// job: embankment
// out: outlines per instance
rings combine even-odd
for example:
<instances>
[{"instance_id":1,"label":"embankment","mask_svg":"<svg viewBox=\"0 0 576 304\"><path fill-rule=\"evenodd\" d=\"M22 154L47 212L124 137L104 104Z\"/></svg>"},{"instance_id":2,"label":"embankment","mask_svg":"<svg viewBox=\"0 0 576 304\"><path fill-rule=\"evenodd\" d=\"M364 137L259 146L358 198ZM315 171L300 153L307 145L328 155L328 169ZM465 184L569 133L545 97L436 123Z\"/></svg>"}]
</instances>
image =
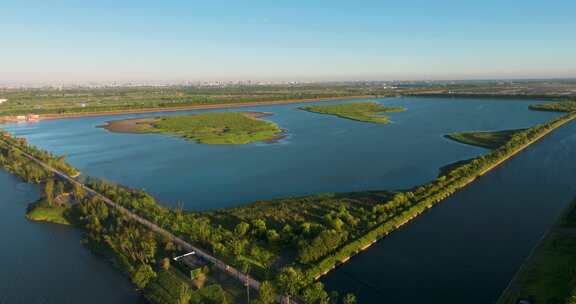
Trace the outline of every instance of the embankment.
<instances>
[{"instance_id":1,"label":"embankment","mask_svg":"<svg viewBox=\"0 0 576 304\"><path fill-rule=\"evenodd\" d=\"M334 253L319 262L308 270L308 277L317 280L337 267L348 261L354 256L369 248L379 240L413 220L428 209L439 203L457 191L465 187L480 177L486 174L558 128L576 119L576 111L549 122L520 132L520 135L503 146L456 168L425 185L410 193L414 195L414 199L410 202L411 206L405 209L391 218L383 222L368 232L363 236L347 244Z\"/></svg>"}]
</instances>

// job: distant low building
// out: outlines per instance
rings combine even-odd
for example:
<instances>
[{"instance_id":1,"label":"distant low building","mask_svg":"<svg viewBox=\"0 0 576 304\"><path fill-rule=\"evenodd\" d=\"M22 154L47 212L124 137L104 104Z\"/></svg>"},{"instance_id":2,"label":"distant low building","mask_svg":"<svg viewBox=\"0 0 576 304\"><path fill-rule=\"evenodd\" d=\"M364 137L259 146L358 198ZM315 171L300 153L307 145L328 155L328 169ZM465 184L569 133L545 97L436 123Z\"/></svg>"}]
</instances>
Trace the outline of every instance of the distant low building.
<instances>
[{"instance_id":1,"label":"distant low building","mask_svg":"<svg viewBox=\"0 0 576 304\"><path fill-rule=\"evenodd\" d=\"M8 101L8 99L6 99L0 98L0 104L2 104Z\"/></svg>"}]
</instances>

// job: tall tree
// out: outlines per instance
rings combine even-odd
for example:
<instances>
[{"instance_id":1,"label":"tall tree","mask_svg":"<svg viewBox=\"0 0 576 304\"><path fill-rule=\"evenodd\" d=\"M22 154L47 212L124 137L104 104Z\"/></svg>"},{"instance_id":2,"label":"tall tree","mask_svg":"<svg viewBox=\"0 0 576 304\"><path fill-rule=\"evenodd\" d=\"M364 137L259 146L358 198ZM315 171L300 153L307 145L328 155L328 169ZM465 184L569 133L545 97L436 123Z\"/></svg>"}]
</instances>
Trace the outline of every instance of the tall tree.
<instances>
[{"instance_id":1,"label":"tall tree","mask_svg":"<svg viewBox=\"0 0 576 304\"><path fill-rule=\"evenodd\" d=\"M73 183L73 192L75 199L79 201L85 197L85 193L84 188L82 188L81 184L77 183Z\"/></svg>"},{"instance_id":2,"label":"tall tree","mask_svg":"<svg viewBox=\"0 0 576 304\"><path fill-rule=\"evenodd\" d=\"M55 187L54 180L52 179L48 179L45 184L44 189L44 193L46 200L50 206L52 206L54 202L54 191Z\"/></svg>"},{"instance_id":3,"label":"tall tree","mask_svg":"<svg viewBox=\"0 0 576 304\"><path fill-rule=\"evenodd\" d=\"M261 304L270 304L275 303L275 296L276 292L273 285L268 281L264 281L261 285L259 290L259 294L258 303Z\"/></svg>"},{"instance_id":4,"label":"tall tree","mask_svg":"<svg viewBox=\"0 0 576 304\"><path fill-rule=\"evenodd\" d=\"M356 304L357 302L355 295L349 293L348 295L347 293L343 299L343 304Z\"/></svg>"}]
</instances>

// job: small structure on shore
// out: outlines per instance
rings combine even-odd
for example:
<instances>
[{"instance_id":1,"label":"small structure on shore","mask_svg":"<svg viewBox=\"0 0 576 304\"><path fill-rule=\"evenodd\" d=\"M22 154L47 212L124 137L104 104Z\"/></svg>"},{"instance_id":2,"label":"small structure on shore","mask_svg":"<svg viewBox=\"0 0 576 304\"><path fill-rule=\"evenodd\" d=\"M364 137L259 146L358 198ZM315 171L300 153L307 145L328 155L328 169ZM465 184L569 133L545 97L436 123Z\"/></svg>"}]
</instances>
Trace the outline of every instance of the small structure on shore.
<instances>
[{"instance_id":1,"label":"small structure on shore","mask_svg":"<svg viewBox=\"0 0 576 304\"><path fill-rule=\"evenodd\" d=\"M8 101L8 99L2 98L0 98L0 105Z\"/></svg>"}]
</instances>

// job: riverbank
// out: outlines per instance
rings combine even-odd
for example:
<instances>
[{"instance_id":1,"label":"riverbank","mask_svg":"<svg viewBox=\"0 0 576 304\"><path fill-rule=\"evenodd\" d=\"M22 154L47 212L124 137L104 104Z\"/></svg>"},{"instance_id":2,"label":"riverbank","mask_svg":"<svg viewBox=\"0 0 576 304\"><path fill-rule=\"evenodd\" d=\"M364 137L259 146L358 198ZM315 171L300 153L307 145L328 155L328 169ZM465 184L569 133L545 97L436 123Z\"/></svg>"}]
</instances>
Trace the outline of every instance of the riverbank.
<instances>
[{"instance_id":1,"label":"riverbank","mask_svg":"<svg viewBox=\"0 0 576 304\"><path fill-rule=\"evenodd\" d=\"M55 114L42 114L37 117L33 121L88 117L94 117L120 115L130 114L153 113L173 112L210 109L220 109L235 108L250 107L262 105L277 105L297 103L306 103L339 100L366 98L373 98L378 97L373 95L360 95L358 96L332 97L298 99L278 100L252 102L232 103L227 103L204 105L195 105L176 107L159 107L123 110L109 111L86 112ZM5 123L12 123L22 121L26 121L26 118L19 120L12 116L2 116L0 119L0 124Z\"/></svg>"},{"instance_id":2,"label":"riverbank","mask_svg":"<svg viewBox=\"0 0 576 304\"><path fill-rule=\"evenodd\" d=\"M560 216L556 222L541 239L537 246L533 249L498 300L497 304L514 304L521 300L525 300L529 303L557 303L568 304L573 302L567 301L576 296L576 289L573 285L576 275L574 275L576 268L576 237L575 221L576 213L576 200L575 198Z\"/></svg>"},{"instance_id":3,"label":"riverbank","mask_svg":"<svg viewBox=\"0 0 576 304\"><path fill-rule=\"evenodd\" d=\"M410 196L414 197L413 202L410 207L391 219L385 221L361 237L349 243L322 261L318 262L316 266L308 270L309 275L318 280L339 266L373 245L380 239L409 223L428 209L439 203L449 196L473 182L478 178L486 174L558 128L576 119L576 112L573 112L545 124L519 132L531 138L525 142L520 144L514 139L503 146L485 155L465 163L446 174L441 176L434 181L419 187L398 199L399 202L403 202ZM392 204L396 203L393 198Z\"/></svg>"}]
</instances>

